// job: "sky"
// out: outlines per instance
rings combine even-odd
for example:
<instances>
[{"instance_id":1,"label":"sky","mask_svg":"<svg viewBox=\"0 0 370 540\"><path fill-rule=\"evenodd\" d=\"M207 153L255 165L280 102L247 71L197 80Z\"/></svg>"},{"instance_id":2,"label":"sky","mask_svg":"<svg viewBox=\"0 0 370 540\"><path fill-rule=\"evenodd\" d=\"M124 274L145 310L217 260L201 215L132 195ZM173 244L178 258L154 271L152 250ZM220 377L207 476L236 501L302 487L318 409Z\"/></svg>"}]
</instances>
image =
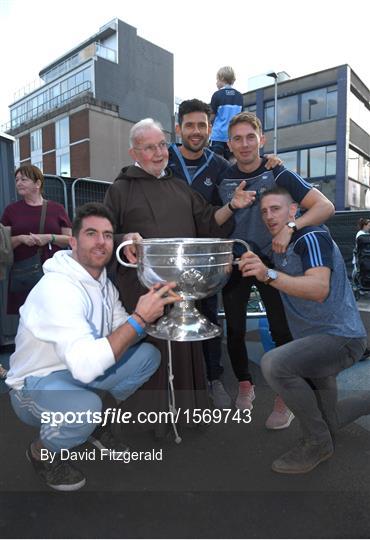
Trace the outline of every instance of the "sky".
<instances>
[{"instance_id":1,"label":"sky","mask_svg":"<svg viewBox=\"0 0 370 540\"><path fill-rule=\"evenodd\" d=\"M264 0L260 2L213 0L105 0L101 2L88 2L84 0L0 0L0 72L1 76L0 95L0 125L9 120L8 105L13 102L15 92L38 78L39 70L98 31L101 26L116 17L137 28L137 34L174 54L174 94L181 99L198 98L208 102L215 90L216 72L223 65L233 65L237 78L235 87L242 92L248 91L248 79L270 71L285 71L293 78L339 65L348 63L366 85L370 88L369 17L366 0L352 0L347 5L336 0Z\"/></svg>"}]
</instances>

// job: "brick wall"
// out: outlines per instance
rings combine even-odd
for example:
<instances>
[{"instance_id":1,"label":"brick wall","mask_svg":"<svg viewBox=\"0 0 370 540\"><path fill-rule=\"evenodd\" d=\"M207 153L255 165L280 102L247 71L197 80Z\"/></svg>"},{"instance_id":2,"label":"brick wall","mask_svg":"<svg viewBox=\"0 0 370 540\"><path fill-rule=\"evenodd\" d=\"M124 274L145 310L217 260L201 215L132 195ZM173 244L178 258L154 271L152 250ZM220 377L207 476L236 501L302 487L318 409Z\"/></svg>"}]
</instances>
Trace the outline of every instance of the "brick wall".
<instances>
[{"instance_id":1,"label":"brick wall","mask_svg":"<svg viewBox=\"0 0 370 540\"><path fill-rule=\"evenodd\" d=\"M54 123L50 123L42 128L42 146L43 152L46 152L50 150L54 150L55 148L55 125Z\"/></svg>"},{"instance_id":2,"label":"brick wall","mask_svg":"<svg viewBox=\"0 0 370 540\"><path fill-rule=\"evenodd\" d=\"M78 112L74 114L70 115L70 143L77 142L77 141L85 139L89 137L89 111L86 109Z\"/></svg>"},{"instance_id":3,"label":"brick wall","mask_svg":"<svg viewBox=\"0 0 370 540\"><path fill-rule=\"evenodd\" d=\"M56 156L55 151L51 152L43 155L43 172L46 174L56 174Z\"/></svg>"},{"instance_id":4,"label":"brick wall","mask_svg":"<svg viewBox=\"0 0 370 540\"><path fill-rule=\"evenodd\" d=\"M27 135L21 136L19 141L20 155L20 161L27 159L30 159L30 134L25 134Z\"/></svg>"},{"instance_id":5,"label":"brick wall","mask_svg":"<svg viewBox=\"0 0 370 540\"><path fill-rule=\"evenodd\" d=\"M90 177L90 154L89 141L84 142L80 143L70 146L70 152L71 174L72 177Z\"/></svg>"}]
</instances>

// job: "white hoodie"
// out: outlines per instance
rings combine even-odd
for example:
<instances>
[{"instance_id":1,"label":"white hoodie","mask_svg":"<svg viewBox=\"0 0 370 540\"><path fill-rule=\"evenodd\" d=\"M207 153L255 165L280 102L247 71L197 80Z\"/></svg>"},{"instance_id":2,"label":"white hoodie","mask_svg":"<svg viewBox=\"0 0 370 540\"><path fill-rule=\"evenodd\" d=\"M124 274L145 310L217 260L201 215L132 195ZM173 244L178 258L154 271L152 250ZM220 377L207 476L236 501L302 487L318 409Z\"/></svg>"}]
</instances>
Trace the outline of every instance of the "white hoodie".
<instances>
[{"instance_id":1,"label":"white hoodie","mask_svg":"<svg viewBox=\"0 0 370 540\"><path fill-rule=\"evenodd\" d=\"M87 384L103 374L105 370L114 364L115 360L111 347L105 336L127 321L128 315L118 298L118 291L107 277L105 268L98 280L94 279L78 262L71 257L71 251L60 250L43 264L43 268L45 275L31 291L25 303L20 310L20 323L15 341L16 349L10 359L10 368L6 381L11 388L21 389L25 378L31 375L39 377L45 376L52 372L69 369L75 379Z\"/></svg>"}]
</instances>

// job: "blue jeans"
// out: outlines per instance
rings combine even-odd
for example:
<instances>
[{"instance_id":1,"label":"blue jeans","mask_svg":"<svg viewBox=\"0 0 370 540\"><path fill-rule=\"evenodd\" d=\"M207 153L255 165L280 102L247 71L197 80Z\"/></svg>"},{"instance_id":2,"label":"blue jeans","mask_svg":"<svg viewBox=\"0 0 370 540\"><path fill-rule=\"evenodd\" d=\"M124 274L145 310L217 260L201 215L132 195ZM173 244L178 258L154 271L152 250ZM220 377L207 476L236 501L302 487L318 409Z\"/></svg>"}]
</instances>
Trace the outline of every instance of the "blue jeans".
<instances>
[{"instance_id":1,"label":"blue jeans","mask_svg":"<svg viewBox=\"0 0 370 540\"><path fill-rule=\"evenodd\" d=\"M55 371L44 377L30 376L26 378L23 388L19 390L12 390L10 394L12 406L18 417L25 423L40 428L40 437L44 446L51 451L59 452L63 448L70 448L83 444L99 424L90 420L93 415L102 411L102 400L96 391L101 390L109 391L117 400L125 400L139 388L158 369L160 362L160 353L155 347L146 343L131 346L118 362L110 368L101 376L90 383L86 384L73 378L69 370ZM68 413L65 421L52 425L53 422L41 422L51 413L61 413L59 417ZM77 421L67 421L67 417L72 419L78 414Z\"/></svg>"},{"instance_id":2,"label":"blue jeans","mask_svg":"<svg viewBox=\"0 0 370 540\"><path fill-rule=\"evenodd\" d=\"M358 395L337 402L337 395L336 376L345 369L351 366L361 358L366 346L366 338L352 338L323 334L300 338L271 350L264 355L261 361L261 366L264 377L273 390L281 396L284 401L300 422L303 433L305 439L313 443L319 443L327 441L335 431L364 415L370 414L370 393Z\"/></svg>"}]
</instances>

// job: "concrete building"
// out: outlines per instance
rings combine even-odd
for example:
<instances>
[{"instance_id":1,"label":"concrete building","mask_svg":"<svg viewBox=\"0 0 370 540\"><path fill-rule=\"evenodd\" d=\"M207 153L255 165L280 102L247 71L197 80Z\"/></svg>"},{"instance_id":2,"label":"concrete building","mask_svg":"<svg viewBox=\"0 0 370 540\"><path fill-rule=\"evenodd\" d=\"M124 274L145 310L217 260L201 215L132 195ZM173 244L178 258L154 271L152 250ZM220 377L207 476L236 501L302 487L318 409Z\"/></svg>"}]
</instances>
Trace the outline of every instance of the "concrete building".
<instances>
[{"instance_id":1,"label":"concrete building","mask_svg":"<svg viewBox=\"0 0 370 540\"><path fill-rule=\"evenodd\" d=\"M30 161L41 168L45 173L76 177L87 177L113 181L123 164L131 162L128 154L128 134L132 124L145 117L152 117L160 121L168 133L172 133L174 101L173 88L173 54L139 37L135 28L118 19L114 19L100 28L98 32L41 70L39 74L43 84L15 101L10 107L10 128L7 132L15 137L15 166Z\"/></svg>"},{"instance_id":2,"label":"concrete building","mask_svg":"<svg viewBox=\"0 0 370 540\"><path fill-rule=\"evenodd\" d=\"M318 187L335 205L337 210L370 208L370 91L351 68L347 64L279 83L277 87L277 109L278 125L277 147L279 156L283 159L287 167L295 171ZM255 112L261 120L267 139L264 151L268 153L273 151L275 84L249 92L244 95L244 109Z\"/></svg>"}]
</instances>

